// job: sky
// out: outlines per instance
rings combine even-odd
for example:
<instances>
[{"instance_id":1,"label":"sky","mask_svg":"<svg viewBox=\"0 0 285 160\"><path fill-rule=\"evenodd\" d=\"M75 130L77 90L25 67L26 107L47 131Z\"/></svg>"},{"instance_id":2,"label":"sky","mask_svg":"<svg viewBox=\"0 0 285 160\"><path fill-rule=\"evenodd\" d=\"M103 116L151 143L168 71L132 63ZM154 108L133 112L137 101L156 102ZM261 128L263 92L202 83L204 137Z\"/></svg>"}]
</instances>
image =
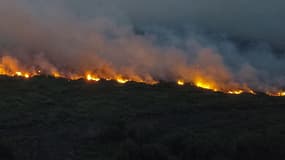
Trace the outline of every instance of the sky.
<instances>
[{"instance_id":1,"label":"sky","mask_svg":"<svg viewBox=\"0 0 285 160\"><path fill-rule=\"evenodd\" d=\"M82 1L72 0L66 3L71 6L78 12L83 15L94 15L99 12L96 10L103 10L106 14L111 11L115 15L119 13L127 18L130 22L139 26L142 25L157 24L174 27L180 27L188 25L197 25L202 28L216 32L225 33L231 36L247 40L259 40L274 44L279 47L283 47L285 44L285 1L281 0L199 0L119 0L80 0Z\"/></svg>"},{"instance_id":2,"label":"sky","mask_svg":"<svg viewBox=\"0 0 285 160\"><path fill-rule=\"evenodd\" d=\"M225 34L232 37L244 40L261 41L268 43L279 48L285 48L285 1L281 0L211 0L126 0L52 0L48 1L40 0L11 0L20 2L27 1L38 8L39 12L46 8L47 10L58 7L57 12L63 8L82 17L89 17L107 16L121 22L127 22L137 26L159 25L176 29L178 29L189 26L196 26L197 28L221 34Z\"/></svg>"}]
</instances>

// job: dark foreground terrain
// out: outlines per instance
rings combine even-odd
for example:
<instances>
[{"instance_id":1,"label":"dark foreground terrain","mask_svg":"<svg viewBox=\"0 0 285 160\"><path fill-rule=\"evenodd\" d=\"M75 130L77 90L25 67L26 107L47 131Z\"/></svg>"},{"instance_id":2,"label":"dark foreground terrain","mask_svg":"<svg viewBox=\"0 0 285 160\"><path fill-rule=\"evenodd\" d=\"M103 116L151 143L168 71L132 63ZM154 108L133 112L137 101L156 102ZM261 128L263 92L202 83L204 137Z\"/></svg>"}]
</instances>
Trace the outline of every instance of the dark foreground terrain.
<instances>
[{"instance_id":1,"label":"dark foreground terrain","mask_svg":"<svg viewBox=\"0 0 285 160\"><path fill-rule=\"evenodd\" d=\"M153 86L134 83L129 83L124 85L113 82L107 82L91 83L83 81L69 81L62 79L55 79L48 77L37 77L29 80L25 80L5 77L0 77L0 160L105 160L250 160L285 159L285 97L269 97L261 94L257 96L249 95L227 95L205 91L187 85L182 87L168 82Z\"/></svg>"}]
</instances>

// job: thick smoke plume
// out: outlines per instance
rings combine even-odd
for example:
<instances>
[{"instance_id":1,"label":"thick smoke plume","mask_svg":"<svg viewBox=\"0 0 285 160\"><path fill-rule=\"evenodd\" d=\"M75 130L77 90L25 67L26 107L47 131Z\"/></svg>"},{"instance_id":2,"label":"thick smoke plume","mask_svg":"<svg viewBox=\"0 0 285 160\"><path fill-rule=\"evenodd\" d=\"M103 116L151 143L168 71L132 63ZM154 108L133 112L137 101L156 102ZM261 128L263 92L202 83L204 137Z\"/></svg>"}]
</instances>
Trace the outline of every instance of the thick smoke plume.
<instances>
[{"instance_id":1,"label":"thick smoke plume","mask_svg":"<svg viewBox=\"0 0 285 160\"><path fill-rule=\"evenodd\" d=\"M205 88L229 92L242 90L246 92L259 91L275 94L281 92L285 82L285 58L280 55L275 55L269 45L259 43L242 47L229 40L224 36L211 34L187 26L181 31L171 30L159 25L145 25L138 27L132 23L124 13L112 6L110 7L104 5L94 8L97 14L90 17L79 14L66 6L64 1L36 2L32 0L0 0L0 74L12 74L18 72L33 74L39 74L38 72L71 78L92 74L99 78L110 79L118 79L118 78L140 82L153 83L160 80L169 81L183 80Z\"/></svg>"}]
</instances>

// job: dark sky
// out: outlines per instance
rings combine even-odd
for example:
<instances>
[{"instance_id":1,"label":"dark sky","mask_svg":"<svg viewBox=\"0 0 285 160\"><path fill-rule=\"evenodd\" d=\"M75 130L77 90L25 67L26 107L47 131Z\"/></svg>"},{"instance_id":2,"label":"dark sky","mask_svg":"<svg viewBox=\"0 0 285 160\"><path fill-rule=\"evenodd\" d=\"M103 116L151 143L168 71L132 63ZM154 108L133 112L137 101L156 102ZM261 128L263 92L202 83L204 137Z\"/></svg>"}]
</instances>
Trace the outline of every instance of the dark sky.
<instances>
[{"instance_id":1,"label":"dark sky","mask_svg":"<svg viewBox=\"0 0 285 160\"><path fill-rule=\"evenodd\" d=\"M195 24L204 28L223 33L227 33L232 36L245 39L262 40L272 43L279 46L283 46L285 43L285 1L281 0L103 0L73 0L65 2L65 5L72 6L78 12L83 15L95 15L104 12L103 14L112 15L122 15L136 25L141 25L158 24L174 26L181 26L189 24Z\"/></svg>"}]
</instances>

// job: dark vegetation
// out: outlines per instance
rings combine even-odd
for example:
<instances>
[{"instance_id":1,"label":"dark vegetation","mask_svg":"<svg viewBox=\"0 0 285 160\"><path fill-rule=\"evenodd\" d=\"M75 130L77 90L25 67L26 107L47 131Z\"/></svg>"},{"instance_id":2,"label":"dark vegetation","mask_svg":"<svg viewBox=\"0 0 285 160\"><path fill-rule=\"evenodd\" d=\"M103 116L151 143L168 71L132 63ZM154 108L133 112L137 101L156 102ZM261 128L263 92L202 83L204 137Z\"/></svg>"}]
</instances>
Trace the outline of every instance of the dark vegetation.
<instances>
[{"instance_id":1,"label":"dark vegetation","mask_svg":"<svg viewBox=\"0 0 285 160\"><path fill-rule=\"evenodd\" d=\"M4 77L0 77L0 160L7 160L112 160L252 160L285 159L285 97L269 97L261 94L256 96L244 94L240 95L228 95L206 91L188 85L182 87L171 83L163 83L153 86L134 83L128 83L124 85L105 81L97 83L84 82L84 80L70 81L63 79L56 79L49 77L38 77L28 80Z\"/></svg>"}]
</instances>

